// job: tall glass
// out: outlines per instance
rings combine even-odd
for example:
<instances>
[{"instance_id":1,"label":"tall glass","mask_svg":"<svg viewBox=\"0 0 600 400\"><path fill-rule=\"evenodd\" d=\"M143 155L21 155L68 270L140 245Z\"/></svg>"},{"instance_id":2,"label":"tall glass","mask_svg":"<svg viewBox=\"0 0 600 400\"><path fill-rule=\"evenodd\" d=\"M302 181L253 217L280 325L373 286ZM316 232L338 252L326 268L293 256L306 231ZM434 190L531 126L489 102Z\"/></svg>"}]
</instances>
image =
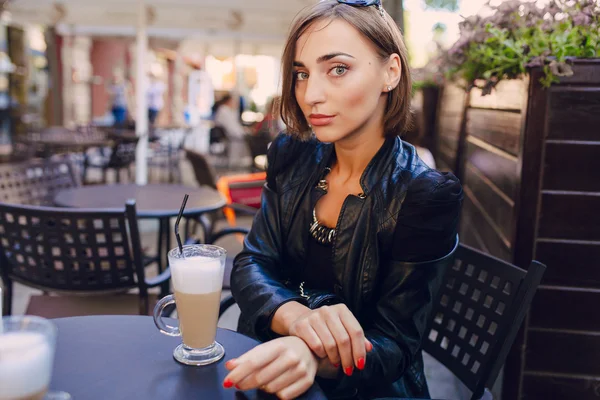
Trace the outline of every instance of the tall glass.
<instances>
[{"instance_id":1,"label":"tall glass","mask_svg":"<svg viewBox=\"0 0 600 400\"><path fill-rule=\"evenodd\" d=\"M50 383L56 343L57 328L53 323L46 319L34 316L10 316L2 318L0 326L0 400L64 400L72 398L65 392L47 392Z\"/></svg>"},{"instance_id":2,"label":"tall glass","mask_svg":"<svg viewBox=\"0 0 600 400\"><path fill-rule=\"evenodd\" d=\"M176 361L188 365L205 365L213 363L223 358L225 351L221 344L215 341L226 255L226 251L221 247L210 245L199 244L183 246L183 255L177 247L168 252L168 257L174 294L165 297L158 302L154 310L154 321L160 332L168 336L182 336L182 344L176 347L173 354ZM168 326L161 318L164 308L172 304L176 305L179 322L179 327Z\"/></svg>"}]
</instances>

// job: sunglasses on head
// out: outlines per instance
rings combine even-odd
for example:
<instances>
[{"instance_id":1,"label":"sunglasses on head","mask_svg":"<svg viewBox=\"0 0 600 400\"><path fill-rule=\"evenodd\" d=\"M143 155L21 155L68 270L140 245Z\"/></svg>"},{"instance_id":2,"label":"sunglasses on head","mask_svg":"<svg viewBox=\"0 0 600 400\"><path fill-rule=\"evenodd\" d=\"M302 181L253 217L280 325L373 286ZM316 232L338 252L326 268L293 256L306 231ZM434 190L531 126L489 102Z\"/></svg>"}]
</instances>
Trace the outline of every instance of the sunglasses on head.
<instances>
[{"instance_id":1,"label":"sunglasses on head","mask_svg":"<svg viewBox=\"0 0 600 400\"><path fill-rule=\"evenodd\" d=\"M384 11L382 5L381 0L336 0L339 2L337 3L345 4L357 7L362 7L375 6L380 12L382 16L384 15Z\"/></svg>"}]
</instances>

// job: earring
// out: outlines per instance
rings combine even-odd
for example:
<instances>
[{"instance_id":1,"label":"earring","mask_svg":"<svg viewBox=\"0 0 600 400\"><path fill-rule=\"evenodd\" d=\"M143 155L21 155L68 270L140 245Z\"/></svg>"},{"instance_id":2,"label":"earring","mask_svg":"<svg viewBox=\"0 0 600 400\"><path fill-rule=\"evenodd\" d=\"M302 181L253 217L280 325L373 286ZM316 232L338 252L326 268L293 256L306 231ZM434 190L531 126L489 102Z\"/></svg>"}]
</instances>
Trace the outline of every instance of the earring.
<instances>
[{"instance_id":1,"label":"earring","mask_svg":"<svg viewBox=\"0 0 600 400\"><path fill-rule=\"evenodd\" d=\"M389 91L393 91L391 90L393 89L391 85L388 85L387 88L388 93Z\"/></svg>"}]
</instances>

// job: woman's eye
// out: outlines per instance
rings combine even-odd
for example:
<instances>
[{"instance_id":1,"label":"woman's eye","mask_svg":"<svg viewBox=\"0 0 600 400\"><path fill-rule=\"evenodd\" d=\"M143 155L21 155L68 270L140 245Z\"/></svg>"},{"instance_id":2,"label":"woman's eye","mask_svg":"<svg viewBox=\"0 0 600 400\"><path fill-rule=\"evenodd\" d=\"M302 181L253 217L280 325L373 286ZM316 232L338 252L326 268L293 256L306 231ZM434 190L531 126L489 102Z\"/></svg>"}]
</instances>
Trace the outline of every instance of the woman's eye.
<instances>
[{"instance_id":1,"label":"woman's eye","mask_svg":"<svg viewBox=\"0 0 600 400\"><path fill-rule=\"evenodd\" d=\"M348 67L344 66L337 66L333 68L331 72L332 72L334 76L341 76L345 74L348 69Z\"/></svg>"},{"instance_id":2,"label":"woman's eye","mask_svg":"<svg viewBox=\"0 0 600 400\"><path fill-rule=\"evenodd\" d=\"M300 71L298 71L294 74L296 74L296 79L299 80L299 81L308 79L308 74L306 72Z\"/></svg>"}]
</instances>

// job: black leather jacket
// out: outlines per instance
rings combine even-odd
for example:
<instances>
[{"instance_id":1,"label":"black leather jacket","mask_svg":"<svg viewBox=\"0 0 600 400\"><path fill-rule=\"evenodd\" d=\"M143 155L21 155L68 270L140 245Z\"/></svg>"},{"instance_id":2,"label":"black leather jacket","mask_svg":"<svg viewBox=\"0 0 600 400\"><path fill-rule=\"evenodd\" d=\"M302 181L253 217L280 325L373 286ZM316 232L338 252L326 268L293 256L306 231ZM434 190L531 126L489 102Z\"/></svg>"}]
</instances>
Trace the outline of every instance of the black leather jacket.
<instances>
[{"instance_id":1,"label":"black leather jacket","mask_svg":"<svg viewBox=\"0 0 600 400\"><path fill-rule=\"evenodd\" d=\"M334 294L349 307L360 323L375 349L368 354L365 369L329 382L329 397L336 398L413 397L428 399L429 395L423 369L421 346L434 297L457 242L456 229L462 197L461 185L454 176L429 169L417 156L414 147L395 138L387 140L364 171L360 182L364 195L358 196L348 195L342 207L333 246L333 263L336 279ZM269 329L271 320L277 308L289 301L297 301L315 308L324 296L318 294L308 301L299 294L297 283L291 281L291 277L301 271L307 260L306 252L316 184L334 155L333 145L311 140L305 143L284 134L278 136L269 149L267 178L262 197L262 205L245 240L243 251L236 257L231 278L232 293L242 312L237 330L265 342L277 336Z\"/></svg>"}]
</instances>

